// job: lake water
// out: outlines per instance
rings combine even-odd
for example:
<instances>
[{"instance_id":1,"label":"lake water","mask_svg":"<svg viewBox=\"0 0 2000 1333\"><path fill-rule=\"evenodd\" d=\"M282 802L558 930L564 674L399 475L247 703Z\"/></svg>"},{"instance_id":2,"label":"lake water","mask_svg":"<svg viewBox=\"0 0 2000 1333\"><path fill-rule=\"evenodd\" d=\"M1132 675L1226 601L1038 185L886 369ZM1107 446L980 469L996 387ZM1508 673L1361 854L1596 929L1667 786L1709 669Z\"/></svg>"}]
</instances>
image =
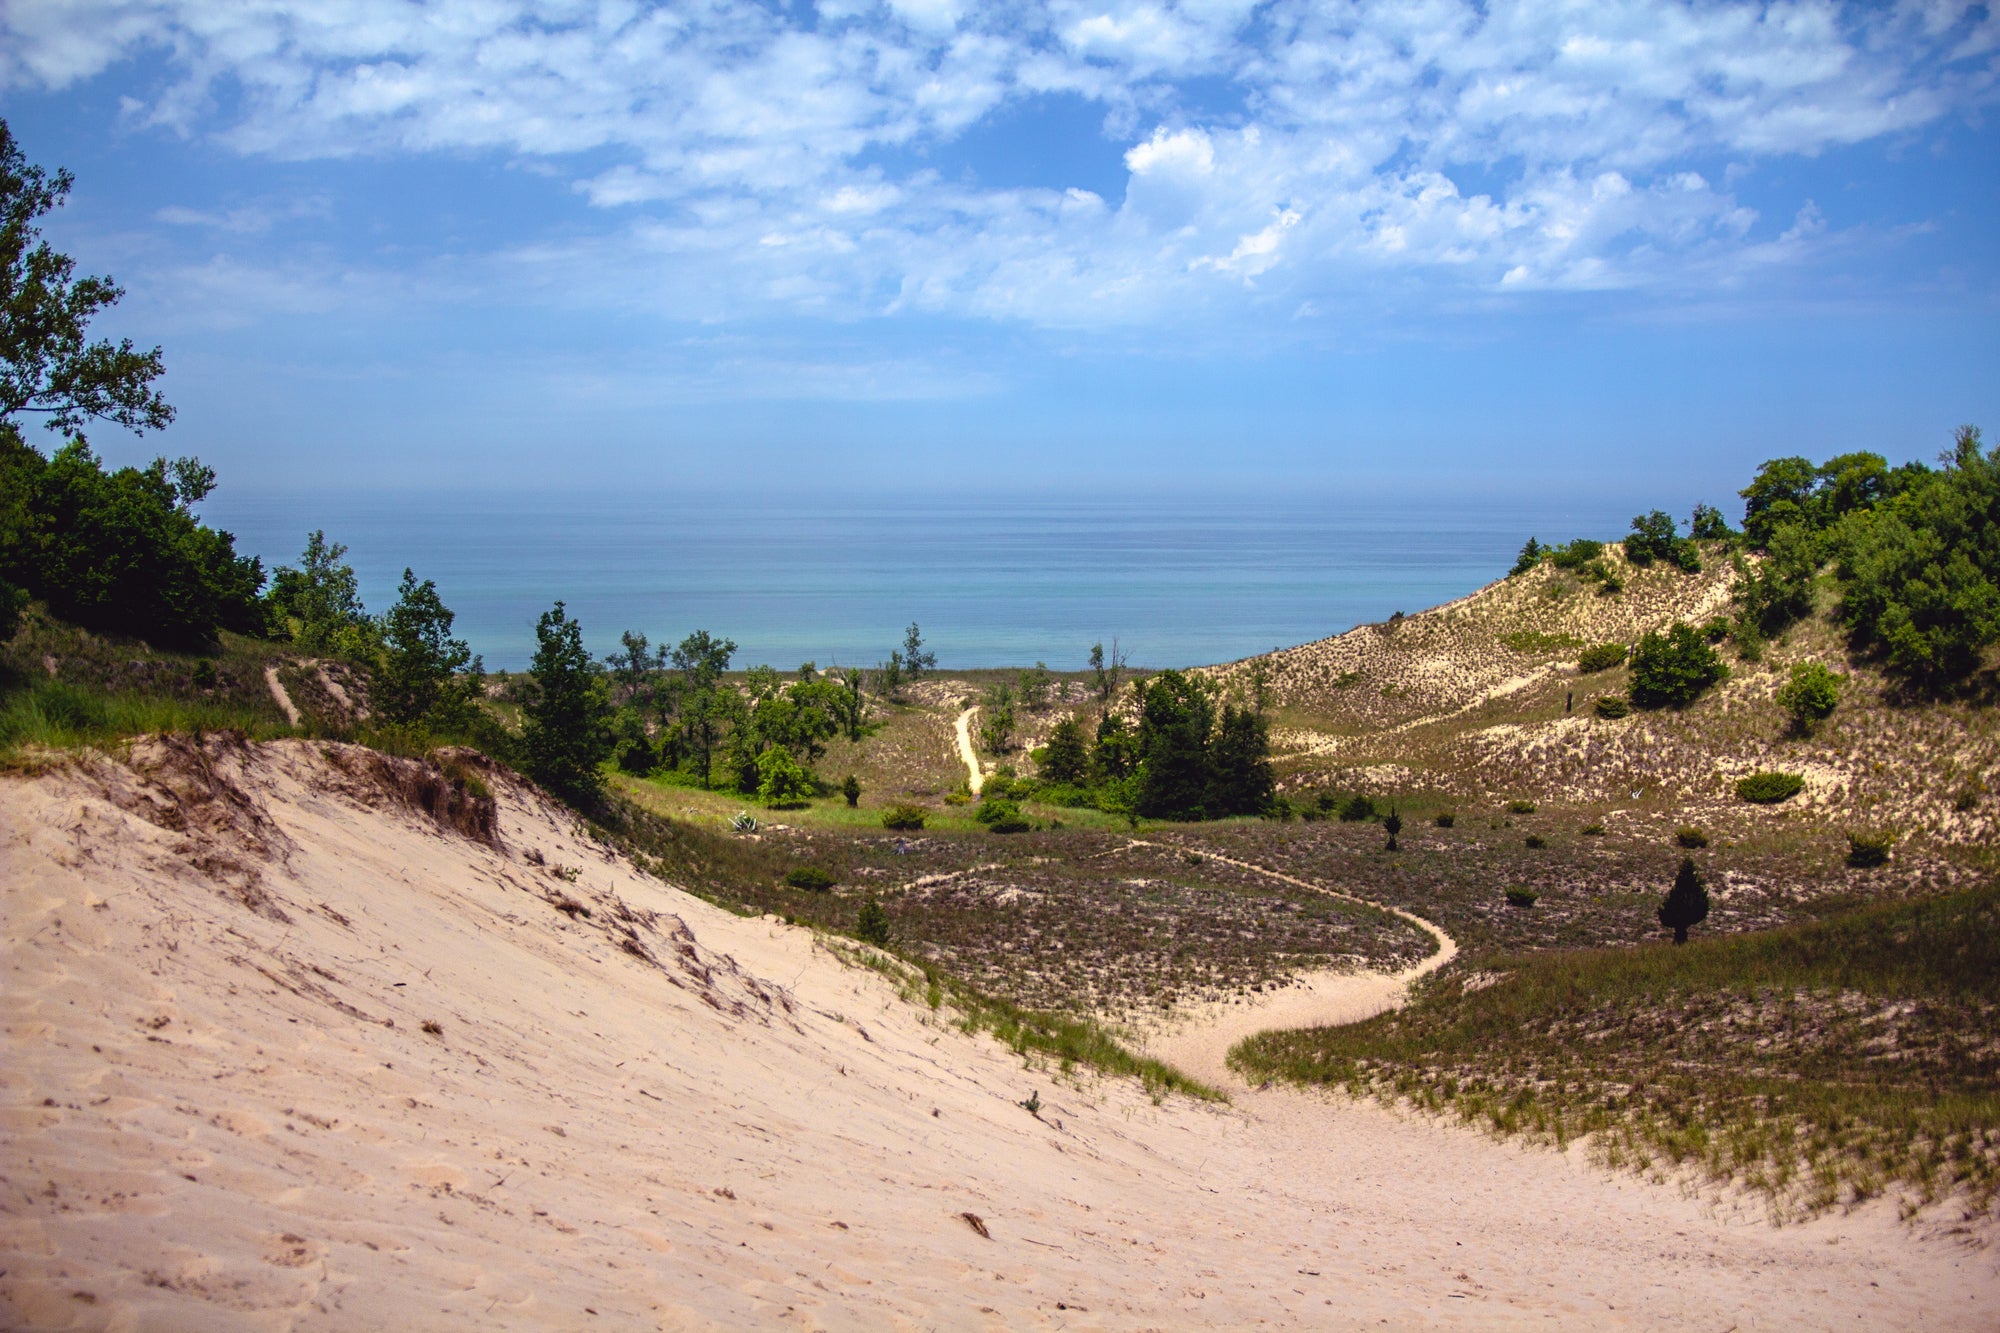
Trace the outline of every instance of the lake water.
<instances>
[{"instance_id":1,"label":"lake water","mask_svg":"<svg viewBox=\"0 0 2000 1333\"><path fill-rule=\"evenodd\" d=\"M581 624L593 652L611 651L625 628L674 642L698 627L736 640L736 665L877 664L915 619L944 667L1032 665L1081 670L1092 642L1117 640L1134 666L1161 667L1227 661L1456 598L1504 574L1526 537L1620 536L1630 520L1631 501L1601 498L1562 505L1509 499L1287 494L978 495L961 492L895 495L477 493L431 494L228 493L226 487L203 505L203 516L271 567L296 562L311 528L347 545L370 611L386 610L405 565L435 581L463 636L492 668L521 669L531 657L535 618L559 597Z\"/></svg>"}]
</instances>

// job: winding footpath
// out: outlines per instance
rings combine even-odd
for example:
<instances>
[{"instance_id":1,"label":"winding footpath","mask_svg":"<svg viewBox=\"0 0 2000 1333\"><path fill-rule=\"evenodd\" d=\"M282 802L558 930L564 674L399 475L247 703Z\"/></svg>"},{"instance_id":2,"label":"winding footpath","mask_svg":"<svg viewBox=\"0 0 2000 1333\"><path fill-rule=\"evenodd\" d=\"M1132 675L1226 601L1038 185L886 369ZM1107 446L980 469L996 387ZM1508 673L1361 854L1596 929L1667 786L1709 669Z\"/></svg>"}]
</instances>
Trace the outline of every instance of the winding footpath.
<instances>
[{"instance_id":1,"label":"winding footpath","mask_svg":"<svg viewBox=\"0 0 2000 1333\"><path fill-rule=\"evenodd\" d=\"M957 718L955 727L958 752L968 771L968 783L971 794L978 795L983 787L984 775L971 739L969 728L971 719L978 710L978 705L965 709Z\"/></svg>"},{"instance_id":2,"label":"winding footpath","mask_svg":"<svg viewBox=\"0 0 2000 1333\"><path fill-rule=\"evenodd\" d=\"M1448 964L1459 953L1456 941L1435 923L1402 909L1203 849L1202 856L1297 888L1389 914L1430 935L1438 945L1432 954L1398 973L1333 969L1304 974L1290 985L1246 1003L1217 1002L1186 1009L1167 1026L1146 1035L1142 1042L1148 1053L1199 1079L1237 1094L1247 1087L1227 1064L1227 1052L1239 1042L1264 1031L1340 1025L1357 1022L1396 1007L1405 1001L1410 983ZM1129 846L1184 851L1188 848L1136 839Z\"/></svg>"}]
</instances>

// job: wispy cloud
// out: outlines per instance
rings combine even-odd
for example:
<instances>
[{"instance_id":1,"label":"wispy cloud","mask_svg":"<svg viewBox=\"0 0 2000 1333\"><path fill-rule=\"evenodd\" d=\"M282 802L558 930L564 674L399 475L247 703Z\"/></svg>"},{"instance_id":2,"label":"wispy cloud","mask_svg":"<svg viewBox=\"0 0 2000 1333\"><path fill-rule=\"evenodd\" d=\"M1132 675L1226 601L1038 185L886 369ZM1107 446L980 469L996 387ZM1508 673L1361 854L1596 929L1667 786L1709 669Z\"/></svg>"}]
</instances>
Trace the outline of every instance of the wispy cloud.
<instances>
[{"instance_id":1,"label":"wispy cloud","mask_svg":"<svg viewBox=\"0 0 2000 1333\"><path fill-rule=\"evenodd\" d=\"M271 159L489 152L556 168L613 224L590 241L527 242L490 258L531 284L710 321L793 313L851 320L913 311L1077 328L1241 312L1283 321L1396 275L1414 275L1445 301L1550 291L1652 290L1703 296L1751 274L1804 261L1832 238L1824 228L1759 217L1732 193L1743 163L1809 155L1978 114L2000 95L2000 29L1989 6L1947 3L1567 4L1526 1L1320 4L1309 0L975 4L967 0L825 1L809 12L750 5L507 0L438 8L391 0L305 0L218 5L195 0L14 0L1 17L0 82L58 89L145 54L164 62L165 77L127 102L131 119ZM999 189L926 167L885 169L883 153L939 150L1026 100L1057 92L1100 105L1128 173L1123 199L1112 201L1058 178L1037 189ZM270 212L163 211L162 222L254 232Z\"/></svg>"}]
</instances>

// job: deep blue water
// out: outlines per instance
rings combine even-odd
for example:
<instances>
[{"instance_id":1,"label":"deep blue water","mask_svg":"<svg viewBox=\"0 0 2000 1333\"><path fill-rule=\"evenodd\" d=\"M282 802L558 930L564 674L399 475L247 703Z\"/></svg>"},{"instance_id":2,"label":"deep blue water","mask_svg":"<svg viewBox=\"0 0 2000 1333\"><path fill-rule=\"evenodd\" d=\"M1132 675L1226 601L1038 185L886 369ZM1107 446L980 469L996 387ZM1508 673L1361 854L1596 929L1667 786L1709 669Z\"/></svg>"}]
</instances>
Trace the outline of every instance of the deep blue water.
<instances>
[{"instance_id":1,"label":"deep blue water","mask_svg":"<svg viewBox=\"0 0 2000 1333\"><path fill-rule=\"evenodd\" d=\"M386 610L405 565L435 581L463 636L492 668L520 669L532 654L534 620L559 597L581 622L593 652L610 652L625 628L674 642L698 627L736 640L738 665L878 664L914 618L945 667L1028 665L1080 670L1093 642L1117 639L1133 665L1163 667L1224 661L1337 633L1357 623L1446 602L1504 574L1525 537L1620 536L1633 509L1630 502L1593 498L1566 505L1498 498L1186 493L1101 497L951 493L880 495L674 493L230 494L220 490L202 513L270 567L296 562L311 528L347 545L370 611Z\"/></svg>"}]
</instances>

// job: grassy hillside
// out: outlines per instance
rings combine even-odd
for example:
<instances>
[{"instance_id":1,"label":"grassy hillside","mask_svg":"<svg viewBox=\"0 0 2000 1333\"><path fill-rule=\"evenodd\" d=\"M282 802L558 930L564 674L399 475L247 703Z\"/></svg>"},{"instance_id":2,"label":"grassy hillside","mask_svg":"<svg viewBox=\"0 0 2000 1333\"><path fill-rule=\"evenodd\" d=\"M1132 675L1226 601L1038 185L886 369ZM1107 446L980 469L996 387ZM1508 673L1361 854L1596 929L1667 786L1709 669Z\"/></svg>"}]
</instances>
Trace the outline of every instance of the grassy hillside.
<instances>
[{"instance_id":1,"label":"grassy hillside","mask_svg":"<svg viewBox=\"0 0 2000 1333\"><path fill-rule=\"evenodd\" d=\"M1940 898L1857 910L1826 921L1675 947L1504 955L1430 979L1406 1009L1348 1028L1265 1034L1238 1047L1231 1060L1246 1075L1336 1085L1560 1145L1589 1134L1600 1157L1614 1164L1688 1170L1766 1191L1780 1209L1818 1210L1902 1185L1918 1204L1961 1191L1971 1213L1989 1208L2000 1185L2000 887L1989 886Z\"/></svg>"}]
</instances>

